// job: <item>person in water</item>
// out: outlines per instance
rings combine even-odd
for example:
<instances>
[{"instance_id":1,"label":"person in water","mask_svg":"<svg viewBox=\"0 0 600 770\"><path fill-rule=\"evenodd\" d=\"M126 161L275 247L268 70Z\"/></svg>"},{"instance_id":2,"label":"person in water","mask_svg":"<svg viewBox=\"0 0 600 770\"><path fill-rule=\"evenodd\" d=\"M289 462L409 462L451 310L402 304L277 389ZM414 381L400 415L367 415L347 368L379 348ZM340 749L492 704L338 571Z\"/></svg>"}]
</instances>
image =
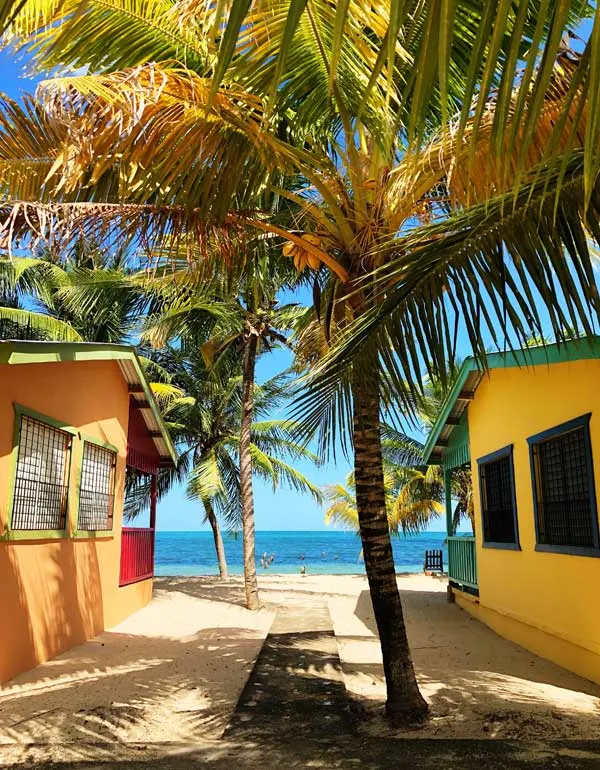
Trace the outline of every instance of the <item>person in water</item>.
<instances>
[{"instance_id":1,"label":"person in water","mask_svg":"<svg viewBox=\"0 0 600 770\"><path fill-rule=\"evenodd\" d=\"M304 565L302 565L300 570L300 574L303 576L306 576L306 566Z\"/></svg>"}]
</instances>

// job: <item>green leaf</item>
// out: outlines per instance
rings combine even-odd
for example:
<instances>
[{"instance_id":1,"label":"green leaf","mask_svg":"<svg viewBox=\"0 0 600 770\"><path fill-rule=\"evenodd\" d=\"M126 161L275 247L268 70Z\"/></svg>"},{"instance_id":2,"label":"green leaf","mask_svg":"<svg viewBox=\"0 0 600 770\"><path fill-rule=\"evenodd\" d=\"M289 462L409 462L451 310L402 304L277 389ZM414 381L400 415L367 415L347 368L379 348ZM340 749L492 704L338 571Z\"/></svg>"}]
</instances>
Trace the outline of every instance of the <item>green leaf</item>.
<instances>
[{"instance_id":1,"label":"green leaf","mask_svg":"<svg viewBox=\"0 0 600 770\"><path fill-rule=\"evenodd\" d=\"M226 71L231 63L235 50L239 34L248 11L251 5L251 0L235 0L231 6L226 26L222 38L216 64L214 70L209 98L209 104L213 103L221 84Z\"/></svg>"},{"instance_id":2,"label":"green leaf","mask_svg":"<svg viewBox=\"0 0 600 770\"><path fill-rule=\"evenodd\" d=\"M8 321L28 331L28 336L32 331L39 334L42 339L48 339L59 341L79 342L83 340L80 334L68 323L44 314L32 311L14 308L0 307L0 321Z\"/></svg>"}]
</instances>

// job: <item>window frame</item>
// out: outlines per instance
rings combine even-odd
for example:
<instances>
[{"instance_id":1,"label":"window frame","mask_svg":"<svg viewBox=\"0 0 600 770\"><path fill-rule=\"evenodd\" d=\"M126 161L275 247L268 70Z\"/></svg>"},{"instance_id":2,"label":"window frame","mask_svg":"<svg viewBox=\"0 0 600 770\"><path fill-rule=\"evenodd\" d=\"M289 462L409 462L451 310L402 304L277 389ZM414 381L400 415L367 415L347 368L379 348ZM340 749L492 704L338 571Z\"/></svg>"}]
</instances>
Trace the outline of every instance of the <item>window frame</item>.
<instances>
[{"instance_id":1,"label":"window frame","mask_svg":"<svg viewBox=\"0 0 600 770\"><path fill-rule=\"evenodd\" d=\"M77 477L76 494L77 504L74 521L74 527L72 535L74 539L111 539L114 537L115 515L117 499L116 491L117 485L118 448L112 444L103 441L95 437L83 434L79 434L80 444L78 455ZM81 487L83 472L83 458L86 442L107 450L114 453L113 500L112 524L110 529L96 530L79 529L79 514L81 502Z\"/></svg>"},{"instance_id":2,"label":"window frame","mask_svg":"<svg viewBox=\"0 0 600 770\"><path fill-rule=\"evenodd\" d=\"M78 434L76 429L64 422L15 403L13 404L14 414L13 440L10 466L10 486L7 498L7 520L5 533L2 537L3 540L40 540L67 539L69 535L69 530L73 501L72 476L74 444ZM23 417L27 417L71 435L65 472L65 485L67 489L67 496L64 529L14 529L12 525L16 488L16 481Z\"/></svg>"},{"instance_id":3,"label":"window frame","mask_svg":"<svg viewBox=\"0 0 600 770\"><path fill-rule=\"evenodd\" d=\"M477 459L477 466L479 486L481 520L482 546L486 548L506 550L521 551L518 522L518 516L516 498L516 490L513 453L514 447L513 443ZM486 532L485 522L483 485L484 479L481 473L481 467L504 458L508 458L510 466L511 495L513 519L515 538L514 542L507 543L495 541L486 540L485 530Z\"/></svg>"},{"instance_id":4,"label":"window frame","mask_svg":"<svg viewBox=\"0 0 600 770\"><path fill-rule=\"evenodd\" d=\"M529 448L530 466L533 500L533 508L536 540L535 551L544 552L595 557L600 558L600 532L598 518L597 500L590 429L591 412L578 417L531 436L527 440ZM559 545L540 543L538 500L538 486L536 478L536 463L534 455L534 446L579 428L584 428L584 446L588 486L591 492L590 501L594 546L581 546Z\"/></svg>"}]
</instances>

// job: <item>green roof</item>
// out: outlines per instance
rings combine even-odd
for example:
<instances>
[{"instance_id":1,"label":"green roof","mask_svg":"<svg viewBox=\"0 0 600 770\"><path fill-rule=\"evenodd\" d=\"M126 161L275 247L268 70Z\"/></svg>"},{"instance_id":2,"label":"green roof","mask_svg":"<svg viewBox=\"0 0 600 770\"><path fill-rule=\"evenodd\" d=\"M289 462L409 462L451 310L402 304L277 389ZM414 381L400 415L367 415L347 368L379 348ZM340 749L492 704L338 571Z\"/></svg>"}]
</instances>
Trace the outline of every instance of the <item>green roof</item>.
<instances>
[{"instance_id":1,"label":"green roof","mask_svg":"<svg viewBox=\"0 0 600 770\"><path fill-rule=\"evenodd\" d=\"M0 364L24 364L61 362L111 360L117 362L124 378L128 386L137 386L137 390L131 393L134 399L144 403L142 408L144 420L150 432L156 432L160 434L152 437L159 455L175 464L177 460L177 454L138 357L133 346L103 343L0 340Z\"/></svg>"},{"instance_id":2,"label":"green roof","mask_svg":"<svg viewBox=\"0 0 600 770\"><path fill-rule=\"evenodd\" d=\"M439 414L429 434L424 449L424 460L429 463L434 450L444 449L448 444L452 444L452 434L464 424L462 416L454 418L450 424L451 429L450 436L440 443L440 434L448 425L452 411L456 412L457 404L461 401L465 403L464 412L486 369L491 369L548 365L573 361L600 358L600 336L592 336L565 342L529 347L509 352L488 354L485 368L472 357L466 358L461 367L455 383L443 404Z\"/></svg>"}]
</instances>

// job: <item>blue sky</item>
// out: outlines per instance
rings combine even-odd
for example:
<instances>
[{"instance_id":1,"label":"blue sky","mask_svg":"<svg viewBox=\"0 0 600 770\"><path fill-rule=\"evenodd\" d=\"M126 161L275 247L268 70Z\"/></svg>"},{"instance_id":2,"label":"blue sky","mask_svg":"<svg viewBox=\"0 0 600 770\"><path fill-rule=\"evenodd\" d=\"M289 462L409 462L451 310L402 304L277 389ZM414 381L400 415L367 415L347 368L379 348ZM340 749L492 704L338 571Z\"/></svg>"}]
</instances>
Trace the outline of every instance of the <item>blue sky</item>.
<instances>
[{"instance_id":1,"label":"blue sky","mask_svg":"<svg viewBox=\"0 0 600 770\"><path fill-rule=\"evenodd\" d=\"M312 530L325 529L323 522L323 508L308 497L282 488L275 493L270 486L257 479L255 488L256 527L261 530ZM207 525L202 525L202 511L200 503L187 500L183 489L179 488L172 491L160 504L157 516L158 530L191 530L208 529ZM24 76L24 64L4 51L0 51L0 90L13 98L19 98L23 93L35 89L35 81ZM338 458L338 463L316 468L309 462L299 463L297 467L319 486L342 481L351 468L342 458ZM291 361L290 352L279 350L259 360L256 373L260 382L289 367ZM434 529L444 529L441 520Z\"/></svg>"},{"instance_id":2,"label":"blue sky","mask_svg":"<svg viewBox=\"0 0 600 770\"><path fill-rule=\"evenodd\" d=\"M323 521L323 508L308 497L282 488L275 493L270 486L257 479L255 488L256 527L261 530L314 530L325 529ZM207 525L202 525L202 511L200 503L187 500L183 489L179 488L172 491L160 504L157 516L158 530L191 530L208 529ZM19 62L5 51L0 51L0 90L13 98L19 98L23 93L35 89L35 80L25 77L23 60ZM351 468L342 458L338 458L337 464L316 468L309 462L299 463L297 467L319 486L342 481ZM288 367L291 362L291 354L284 350L278 350L258 361L257 374L259 381L265 380ZM433 529L444 529L442 520Z\"/></svg>"},{"instance_id":3,"label":"blue sky","mask_svg":"<svg viewBox=\"0 0 600 770\"><path fill-rule=\"evenodd\" d=\"M281 488L275 494L271 487L257 480L255 486L256 527L260 530L325 530L323 519L324 509L306 496ZM208 529L207 525L202 525L202 511L199 503L187 500L183 489L179 488L172 491L160 504L157 523L160 530L191 530ZM8 52L0 51L0 90L15 99L23 93L35 89L35 81L24 76L24 60L18 62ZM297 467L319 486L343 481L350 468L349 464L340 456L335 464L330 463L317 469L309 463L300 463ZM258 380L262 381L287 368L292 361L289 351L280 350L260 359L257 369ZM591 25L588 21L577 31L584 39L588 37ZM432 523L430 530L444 530L444 521L440 519ZM311 302L308 296L300 301Z\"/></svg>"}]
</instances>

